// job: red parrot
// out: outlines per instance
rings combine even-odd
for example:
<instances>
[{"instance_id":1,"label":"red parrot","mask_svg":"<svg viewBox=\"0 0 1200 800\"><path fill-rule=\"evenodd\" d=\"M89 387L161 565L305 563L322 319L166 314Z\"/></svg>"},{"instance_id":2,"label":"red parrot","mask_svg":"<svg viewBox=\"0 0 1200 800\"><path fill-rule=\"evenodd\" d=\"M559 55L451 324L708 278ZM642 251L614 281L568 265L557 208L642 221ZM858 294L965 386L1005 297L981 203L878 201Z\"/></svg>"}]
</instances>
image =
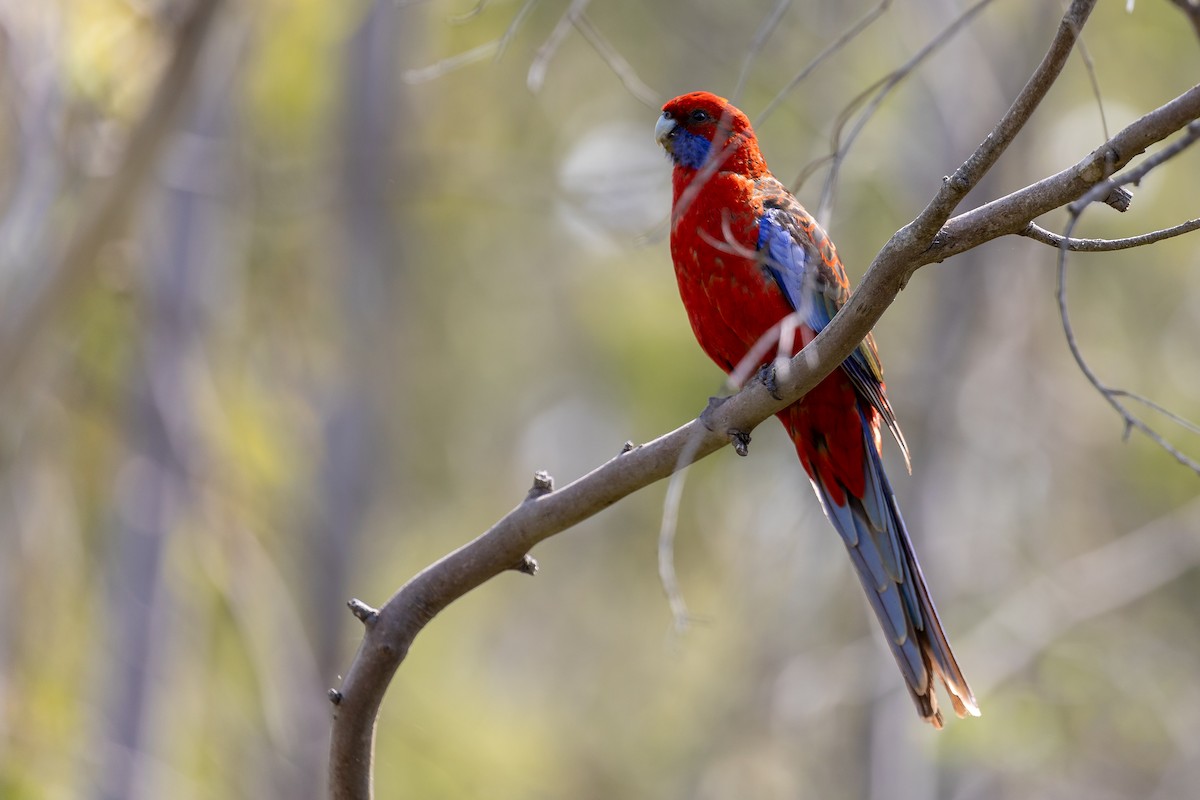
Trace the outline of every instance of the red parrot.
<instances>
[{"instance_id":1,"label":"red parrot","mask_svg":"<svg viewBox=\"0 0 1200 800\"><path fill-rule=\"evenodd\" d=\"M850 295L849 283L832 241L783 184L770 174L747 116L724 99L703 91L679 96L664 105L654 133L673 161L673 205L670 246L680 293L696 338L705 352L726 372L732 372L759 340L793 312L798 312L794 354L824 328ZM934 690L934 674L942 679L958 717L979 716L978 706L946 639L881 460L881 424L889 428L908 460L908 450L887 397L877 347L869 334L854 353L810 392L777 415L788 432L826 514L842 538L921 717L940 729L944 723ZM762 360L764 368L773 359L773 351Z\"/></svg>"}]
</instances>

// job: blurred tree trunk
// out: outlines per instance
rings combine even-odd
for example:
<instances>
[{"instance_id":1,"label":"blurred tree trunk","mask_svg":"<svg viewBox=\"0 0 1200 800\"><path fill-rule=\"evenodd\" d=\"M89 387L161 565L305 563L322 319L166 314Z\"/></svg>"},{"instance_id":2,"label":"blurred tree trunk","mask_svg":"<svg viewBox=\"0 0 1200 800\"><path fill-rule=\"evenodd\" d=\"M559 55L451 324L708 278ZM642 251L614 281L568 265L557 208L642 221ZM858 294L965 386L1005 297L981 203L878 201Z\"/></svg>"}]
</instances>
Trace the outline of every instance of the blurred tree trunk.
<instances>
[{"instance_id":1,"label":"blurred tree trunk","mask_svg":"<svg viewBox=\"0 0 1200 800\"><path fill-rule=\"evenodd\" d=\"M199 73L199 91L159 170L160 188L151 192L140 219L139 237L146 255L145 320L140 347L128 381L131 389L125 433L127 452L114 485L115 532L108 574L107 620L112 623L100 704L104 729L100 777L91 793L98 798L116 800L154 796L150 767L156 762L152 724L162 698L156 698L155 673L171 643L176 594L164 577L164 557L168 543L193 501L193 474L202 454L192 393L197 359L203 347L209 315L204 303L223 252L217 245L226 239L221 208L229 177L228 155L218 144L227 140L232 108L230 92L232 69L210 57Z\"/></svg>"}]
</instances>

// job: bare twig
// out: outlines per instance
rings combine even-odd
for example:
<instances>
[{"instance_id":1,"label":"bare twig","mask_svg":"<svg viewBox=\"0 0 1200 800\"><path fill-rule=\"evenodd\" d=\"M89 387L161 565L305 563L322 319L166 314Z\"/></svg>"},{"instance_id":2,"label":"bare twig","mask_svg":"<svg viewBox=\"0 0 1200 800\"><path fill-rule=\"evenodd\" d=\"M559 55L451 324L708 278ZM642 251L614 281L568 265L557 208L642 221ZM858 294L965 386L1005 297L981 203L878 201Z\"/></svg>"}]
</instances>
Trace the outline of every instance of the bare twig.
<instances>
[{"instance_id":1,"label":"bare twig","mask_svg":"<svg viewBox=\"0 0 1200 800\"><path fill-rule=\"evenodd\" d=\"M447 21L451 24L457 25L466 23L473 19L483 12L488 4L488 0L478 0L475 5L466 11L449 17Z\"/></svg>"},{"instance_id":2,"label":"bare twig","mask_svg":"<svg viewBox=\"0 0 1200 800\"><path fill-rule=\"evenodd\" d=\"M807 64L776 94L759 115L754 124L756 127L766 120L782 101L822 63L849 43L866 29L890 7L892 0L882 0L865 15L824 49Z\"/></svg>"},{"instance_id":3,"label":"bare twig","mask_svg":"<svg viewBox=\"0 0 1200 800\"><path fill-rule=\"evenodd\" d=\"M1067 308L1067 250L1062 248L1058 260L1056 297L1065 338L1072 356L1081 372L1088 381L1122 419L1125 428L1124 435L1127 439L1130 431L1137 429L1181 464L1200 474L1200 464L1180 451L1149 425L1132 413L1118 400L1118 396L1127 396L1126 392L1109 388L1100 380L1083 355L1076 338ZM1070 225L1065 236L1069 237Z\"/></svg>"},{"instance_id":4,"label":"bare twig","mask_svg":"<svg viewBox=\"0 0 1200 800\"><path fill-rule=\"evenodd\" d=\"M1095 65L1083 39L1079 36L1078 43L1078 50L1083 61L1099 114L1103 133L1105 139L1111 138L1104 109L1103 99L1095 69Z\"/></svg>"},{"instance_id":5,"label":"bare twig","mask_svg":"<svg viewBox=\"0 0 1200 800\"><path fill-rule=\"evenodd\" d=\"M949 41L993 0L977 0L927 43L907 62L865 90L848 105L839 116L832 136L834 147L816 216L821 223L826 224L832 206L841 165L853 144L889 94L913 72L918 66ZM855 113L865 102L865 106L843 139L843 131Z\"/></svg>"},{"instance_id":6,"label":"bare twig","mask_svg":"<svg viewBox=\"0 0 1200 800\"><path fill-rule=\"evenodd\" d=\"M1200 464L1179 450L1142 419L1130 411L1120 398L1134 399L1151 407L1190 430L1197 429L1193 423L1140 396L1123 390L1110 388L1101 381L1084 357L1071 324L1067 304L1067 245L1071 238L1071 233L1089 204L1105 196L1114 187L1137 182L1152 170L1178 155L1200 138L1200 120L1188 125L1186 134L1177 141L1148 157L1136 168L1118 177L1100 182L1069 206L1071 217L1061 238L1057 267L1057 284L1056 295L1062 327L1070 351L1080 370L1088 381L1121 418L1124 424L1126 439L1132 430L1140 431L1181 464L1200 475Z\"/></svg>"},{"instance_id":7,"label":"bare twig","mask_svg":"<svg viewBox=\"0 0 1200 800\"><path fill-rule=\"evenodd\" d=\"M739 101L743 91L754 61L769 37L773 33L781 19L791 5L792 0L777 0L776 5L760 25L748 49L742 64L736 84L731 96L734 101Z\"/></svg>"},{"instance_id":8,"label":"bare twig","mask_svg":"<svg viewBox=\"0 0 1200 800\"><path fill-rule=\"evenodd\" d=\"M489 58L500 59L532 9L538 0L527 0L518 11L501 37L465 51L443 59L424 67L405 70L402 74L402 79L407 83L421 83L437 79L448 73ZM464 19L452 19L451 24L457 24L474 16L477 12L473 9L467 13ZM481 10L484 4L481 3L474 8Z\"/></svg>"},{"instance_id":9,"label":"bare twig","mask_svg":"<svg viewBox=\"0 0 1200 800\"><path fill-rule=\"evenodd\" d=\"M1192 433L1200 435L1200 425L1173 412L1152 400L1136 393L1121 389L1109 389L1112 395L1125 398L1144 405L1166 417L1179 426Z\"/></svg>"},{"instance_id":10,"label":"bare twig","mask_svg":"<svg viewBox=\"0 0 1200 800\"><path fill-rule=\"evenodd\" d=\"M1200 218L1194 218L1169 228L1154 231L1136 236L1110 240L1096 239L1065 238L1031 222L1018 234L1058 249L1063 248L1075 252L1101 252L1123 250L1147 245L1200 229Z\"/></svg>"},{"instance_id":11,"label":"bare twig","mask_svg":"<svg viewBox=\"0 0 1200 800\"><path fill-rule=\"evenodd\" d=\"M575 27L619 79L634 98L648 107L656 109L662 104L660 95L644 83L630 64L610 42L595 27L586 14L580 13L573 20Z\"/></svg>"},{"instance_id":12,"label":"bare twig","mask_svg":"<svg viewBox=\"0 0 1200 800\"><path fill-rule=\"evenodd\" d=\"M1000 236L1019 233L1034 219L1081 198L1115 171L1122 168L1152 145L1169 137L1200 117L1200 86L1196 86L1130 124L1075 165L1024 188L957 216L944 223L922 257L922 264L940 261ZM923 228L927 223L922 219L928 212L932 220L938 217L927 209L918 220ZM909 230L916 222L897 234L906 238L913 235ZM1111 184L1106 184L1104 192L1097 193L1097 199L1107 196ZM938 204L955 202L951 198Z\"/></svg>"},{"instance_id":13,"label":"bare twig","mask_svg":"<svg viewBox=\"0 0 1200 800\"><path fill-rule=\"evenodd\" d=\"M542 87L550 62L565 40L572 27L576 25L576 20L585 10L591 0L573 0L545 41L536 52L527 74L527 87L533 92L538 92Z\"/></svg>"},{"instance_id":14,"label":"bare twig","mask_svg":"<svg viewBox=\"0 0 1200 800\"><path fill-rule=\"evenodd\" d=\"M1163 517L1084 554L1057 565L1009 595L965 637L968 645L990 656L977 660L982 670L972 678L981 696L1016 674L1067 631L1083 623L1131 603L1196 567L1200 560L1200 540L1194 534L1200 519L1200 501L1193 501Z\"/></svg>"},{"instance_id":15,"label":"bare twig","mask_svg":"<svg viewBox=\"0 0 1200 800\"><path fill-rule=\"evenodd\" d=\"M425 67L408 69L401 74L404 82L411 84L421 83L434 80L463 67L479 62L494 56L499 56L501 40L494 40L454 55L442 59Z\"/></svg>"},{"instance_id":16,"label":"bare twig","mask_svg":"<svg viewBox=\"0 0 1200 800\"><path fill-rule=\"evenodd\" d=\"M951 176L943 181L942 187L931 202L912 223L898 234L904 238L913 237L923 241L944 225L959 203L982 179L1012 142L1044 98L1063 68L1078 36L1095 5L1095 0L1074 0L1066 13L1046 54L999 123L964 164Z\"/></svg>"},{"instance_id":17,"label":"bare twig","mask_svg":"<svg viewBox=\"0 0 1200 800\"><path fill-rule=\"evenodd\" d=\"M674 546L678 528L678 516L688 473L686 468L695 458L695 450L699 440L694 440L692 446L684 448L680 453L676 469L670 478L664 500L658 542L657 562L660 581L672 615L672 630L676 633L682 633L689 625L691 617L679 586L674 564Z\"/></svg>"}]
</instances>

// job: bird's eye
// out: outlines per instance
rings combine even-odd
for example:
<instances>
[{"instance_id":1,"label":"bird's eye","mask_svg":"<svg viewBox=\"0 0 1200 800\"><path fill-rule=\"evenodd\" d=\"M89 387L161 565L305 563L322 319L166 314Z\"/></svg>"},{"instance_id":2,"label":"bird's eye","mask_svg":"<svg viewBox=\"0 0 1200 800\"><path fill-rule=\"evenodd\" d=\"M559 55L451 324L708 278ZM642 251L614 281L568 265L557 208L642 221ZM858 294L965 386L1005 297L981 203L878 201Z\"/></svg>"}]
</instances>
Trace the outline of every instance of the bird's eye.
<instances>
[{"instance_id":1,"label":"bird's eye","mask_svg":"<svg viewBox=\"0 0 1200 800\"><path fill-rule=\"evenodd\" d=\"M710 115L702 109L695 109L689 116L691 121L695 123L702 123L707 121L710 119Z\"/></svg>"}]
</instances>

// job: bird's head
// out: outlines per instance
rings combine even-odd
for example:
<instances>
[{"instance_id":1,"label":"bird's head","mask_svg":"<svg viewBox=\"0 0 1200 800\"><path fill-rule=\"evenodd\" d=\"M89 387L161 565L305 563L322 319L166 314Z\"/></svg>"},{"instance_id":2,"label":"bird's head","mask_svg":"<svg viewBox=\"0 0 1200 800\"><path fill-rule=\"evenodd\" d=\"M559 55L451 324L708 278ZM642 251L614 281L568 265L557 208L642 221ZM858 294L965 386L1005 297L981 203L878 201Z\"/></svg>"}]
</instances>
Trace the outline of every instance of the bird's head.
<instances>
[{"instance_id":1,"label":"bird's head","mask_svg":"<svg viewBox=\"0 0 1200 800\"><path fill-rule=\"evenodd\" d=\"M707 92L693 92L674 98L665 104L655 127L655 137L676 165L694 170L701 168L710 156L715 141L726 158L738 160L737 156L751 156L760 161L754 132L746 115L723 98Z\"/></svg>"}]
</instances>

